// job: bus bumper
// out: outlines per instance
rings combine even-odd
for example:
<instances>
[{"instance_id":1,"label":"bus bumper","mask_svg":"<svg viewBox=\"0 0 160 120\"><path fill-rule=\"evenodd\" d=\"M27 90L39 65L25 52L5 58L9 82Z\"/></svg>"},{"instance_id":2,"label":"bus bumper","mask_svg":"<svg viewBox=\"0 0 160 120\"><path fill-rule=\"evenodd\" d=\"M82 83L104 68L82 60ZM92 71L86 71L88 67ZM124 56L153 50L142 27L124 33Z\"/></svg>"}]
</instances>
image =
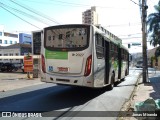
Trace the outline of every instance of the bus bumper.
<instances>
[{"instance_id":1,"label":"bus bumper","mask_svg":"<svg viewBox=\"0 0 160 120\"><path fill-rule=\"evenodd\" d=\"M67 76L57 75L48 75L50 74L46 75L46 79L42 81L45 82L52 83L61 84L68 85L81 86L90 87L94 87L93 81L93 77L91 76L83 77L85 76L69 76L65 77Z\"/></svg>"}]
</instances>

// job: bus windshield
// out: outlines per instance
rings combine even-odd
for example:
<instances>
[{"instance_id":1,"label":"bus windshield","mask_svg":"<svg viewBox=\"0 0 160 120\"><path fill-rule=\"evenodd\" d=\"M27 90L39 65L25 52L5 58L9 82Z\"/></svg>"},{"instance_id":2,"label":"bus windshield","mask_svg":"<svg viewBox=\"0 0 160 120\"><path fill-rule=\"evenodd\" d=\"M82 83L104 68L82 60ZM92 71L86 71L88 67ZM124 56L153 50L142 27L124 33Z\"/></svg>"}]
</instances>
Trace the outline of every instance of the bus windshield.
<instances>
[{"instance_id":1,"label":"bus windshield","mask_svg":"<svg viewBox=\"0 0 160 120\"><path fill-rule=\"evenodd\" d=\"M47 28L44 31L44 47L48 49L53 50L59 49L59 50L63 49L72 50L78 49L81 50L87 48L89 40L89 26L77 26L79 27L75 26L56 26L54 27L55 26Z\"/></svg>"}]
</instances>

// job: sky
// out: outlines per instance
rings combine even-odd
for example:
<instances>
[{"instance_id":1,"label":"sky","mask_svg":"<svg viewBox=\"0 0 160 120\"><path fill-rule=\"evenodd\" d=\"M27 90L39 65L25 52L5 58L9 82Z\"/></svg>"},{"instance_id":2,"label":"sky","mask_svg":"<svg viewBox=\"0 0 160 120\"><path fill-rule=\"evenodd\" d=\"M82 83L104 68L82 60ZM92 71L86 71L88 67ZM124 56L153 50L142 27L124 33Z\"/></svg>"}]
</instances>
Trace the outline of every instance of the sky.
<instances>
[{"instance_id":1,"label":"sky","mask_svg":"<svg viewBox=\"0 0 160 120\"><path fill-rule=\"evenodd\" d=\"M0 14L1 18L0 21L0 25L3 26L5 31L16 32L22 32L29 33L32 31L40 30L48 26L63 24L82 24L82 13L86 10L91 8L91 6L96 6L98 15L98 23L105 27L108 30L117 36L122 39L123 44L127 47L128 43L140 42L142 41L141 28L141 21L139 4L139 0L0 0ZM148 9L147 12L149 14L154 12L154 5L157 5L159 0L147 0ZM130 46L130 52L142 52L142 46L136 47ZM148 45L148 49L154 48Z\"/></svg>"}]
</instances>

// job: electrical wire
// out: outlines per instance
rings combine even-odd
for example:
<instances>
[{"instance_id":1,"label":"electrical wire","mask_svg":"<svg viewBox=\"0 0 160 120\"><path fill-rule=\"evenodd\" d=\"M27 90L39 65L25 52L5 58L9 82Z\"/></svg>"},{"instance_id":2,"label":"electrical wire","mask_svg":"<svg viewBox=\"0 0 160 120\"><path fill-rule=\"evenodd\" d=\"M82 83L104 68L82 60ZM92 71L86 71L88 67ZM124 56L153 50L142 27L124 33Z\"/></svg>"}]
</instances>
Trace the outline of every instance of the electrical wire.
<instances>
[{"instance_id":1,"label":"electrical wire","mask_svg":"<svg viewBox=\"0 0 160 120\"><path fill-rule=\"evenodd\" d=\"M130 1L139 6L141 5L132 0L130 0Z\"/></svg>"},{"instance_id":2,"label":"electrical wire","mask_svg":"<svg viewBox=\"0 0 160 120\"><path fill-rule=\"evenodd\" d=\"M126 38L120 38L123 40L136 38L143 38L141 37L130 37Z\"/></svg>"},{"instance_id":3,"label":"electrical wire","mask_svg":"<svg viewBox=\"0 0 160 120\"><path fill-rule=\"evenodd\" d=\"M37 17L22 11L24 11L19 10L12 7L6 5L2 3L0 4L21 14L26 16L30 18L41 22L47 25L47 26L52 26L50 24L46 23L44 20L41 19L36 17ZM38 14L40 16L44 18L46 18L46 15L43 15L39 13L33 12L32 13ZM27 10L30 10L30 12L34 10L31 10L29 8ZM20 5L20 7L23 7L23 5ZM9 0L9 1L14 2L12 0ZM53 20L50 19L50 21L52 21L53 22ZM27 8L25 7L25 8ZM54 22L56 22L54 21ZM18 5L19 6L19 5Z\"/></svg>"},{"instance_id":4,"label":"electrical wire","mask_svg":"<svg viewBox=\"0 0 160 120\"><path fill-rule=\"evenodd\" d=\"M38 12L40 13L34 11L37 11L35 10L29 9L28 6L27 8L25 4L25 6L18 3L12 0L8 0L15 4L33 13L47 19L57 24L61 24L55 20L52 19L42 13Z\"/></svg>"},{"instance_id":5,"label":"electrical wire","mask_svg":"<svg viewBox=\"0 0 160 120\"><path fill-rule=\"evenodd\" d=\"M140 25L142 24L138 22L139 23L135 23L123 24L113 25L103 26L106 27L116 27L129 26L133 26L137 25L135 26Z\"/></svg>"},{"instance_id":6,"label":"electrical wire","mask_svg":"<svg viewBox=\"0 0 160 120\"><path fill-rule=\"evenodd\" d=\"M111 26L122 26L122 25L110 25L109 27L111 27ZM24 8L24 6L23 5L18 5ZM10 0L10 1L15 3L13 0ZM77 5L82 5L82 4L77 4ZM55 0L51 0L51 1L55 1ZM62 1L59 1L59 2L62 2ZM72 4L71 2L70 4ZM33 11L32 9L31 11ZM39 12L38 15L39 15ZM57 1L57 0L56 0ZM66 3L66 2L65 2ZM28 10L28 9L27 9ZM35 13L35 12L34 12ZM31 17L31 16L30 16Z\"/></svg>"},{"instance_id":7,"label":"electrical wire","mask_svg":"<svg viewBox=\"0 0 160 120\"><path fill-rule=\"evenodd\" d=\"M68 4L72 5L76 5L84 7L85 6L89 6L90 7L92 5L82 4L76 3L66 2L58 0L49 0L51 1L55 1L56 2ZM101 6L97 6L95 7L104 8L111 8L115 9L115 7L109 7Z\"/></svg>"},{"instance_id":8,"label":"electrical wire","mask_svg":"<svg viewBox=\"0 0 160 120\"><path fill-rule=\"evenodd\" d=\"M29 24L39 29L42 29L37 26L27 21L15 14L9 10L5 8L2 6L0 7L2 8L8 12L15 16L23 21L24 21ZM2 4L1 1L0 3Z\"/></svg>"},{"instance_id":9,"label":"electrical wire","mask_svg":"<svg viewBox=\"0 0 160 120\"><path fill-rule=\"evenodd\" d=\"M41 22L49 26L50 24L47 23L41 19L40 19L35 16L34 16L22 11L9 6L3 3L0 4L7 8L19 13L26 16L30 18Z\"/></svg>"},{"instance_id":10,"label":"electrical wire","mask_svg":"<svg viewBox=\"0 0 160 120\"><path fill-rule=\"evenodd\" d=\"M89 7L93 5L89 5L89 4L78 4L78 3L64 2L64 1L59 1L59 0L50 0L51 2L59 2L60 4L56 4L56 5L61 5L61 6L65 4L68 4L64 6L72 6L72 7L83 7L84 8L84 7ZM95 6L99 8L107 8L107 9L129 9L129 8L117 8L117 7ZM24 2L36 2L36 3L41 3L41 4L49 4L48 2L45 2L43 1L42 3L41 1L28 0ZM51 4L50 4L51 5Z\"/></svg>"},{"instance_id":11,"label":"electrical wire","mask_svg":"<svg viewBox=\"0 0 160 120\"><path fill-rule=\"evenodd\" d=\"M134 33L134 34L122 35L116 35L119 36L128 36L137 35L141 34L140 35L143 33Z\"/></svg>"},{"instance_id":12,"label":"electrical wire","mask_svg":"<svg viewBox=\"0 0 160 120\"><path fill-rule=\"evenodd\" d=\"M57 0L49 0L52 1L56 1L57 2L70 4L79 5L89 6L91 5L79 4L73 3L65 2ZM110 25L108 26L105 27L111 27L124 26L122 25ZM15 3L16 4L18 4L13 1L13 0L9 0ZM20 5L21 7L25 7L27 5L24 6ZM39 14L39 13L36 12L36 14L40 15ZM98 6L101 7L103 6ZM28 11L28 6L27 9ZM35 14L35 9L34 12ZM31 11L33 11L32 9ZM27 0L27 1L28 1L29 0ZM32 1L33 1L34 0L32 0ZM43 3L44 3L44 2L43 1ZM97 7L97 6L96 5L96 7ZM29 8L29 10L30 10L30 9ZM44 17L45 17L45 16L44 15ZM130 25L129 24L129 26L130 26Z\"/></svg>"}]
</instances>

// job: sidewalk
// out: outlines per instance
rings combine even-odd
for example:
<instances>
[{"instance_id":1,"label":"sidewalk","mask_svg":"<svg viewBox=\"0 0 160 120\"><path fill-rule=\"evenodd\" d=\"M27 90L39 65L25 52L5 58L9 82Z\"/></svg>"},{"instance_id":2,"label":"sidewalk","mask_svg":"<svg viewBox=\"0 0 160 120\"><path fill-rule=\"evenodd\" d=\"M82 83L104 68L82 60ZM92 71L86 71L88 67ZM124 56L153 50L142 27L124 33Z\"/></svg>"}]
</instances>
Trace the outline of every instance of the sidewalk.
<instances>
[{"instance_id":1,"label":"sidewalk","mask_svg":"<svg viewBox=\"0 0 160 120\"><path fill-rule=\"evenodd\" d=\"M142 75L141 77L138 81L138 83L134 90L133 94L131 96L130 100L127 102L125 104L122 109L122 111L133 111L134 109L134 107L135 103L144 101L149 98L153 98L154 100L159 99L160 99L160 71L154 72L156 71L153 71L148 74L149 75L148 78L149 82L147 83L143 83ZM127 117L123 118L120 118L120 120L137 120L137 118L133 117Z\"/></svg>"},{"instance_id":2,"label":"sidewalk","mask_svg":"<svg viewBox=\"0 0 160 120\"><path fill-rule=\"evenodd\" d=\"M22 88L34 85L42 84L45 82L41 82L40 79L41 78L33 78L31 79L27 78L27 74L21 74L16 76L10 75L9 75L5 77L2 79L0 79L0 92L4 92L10 90L19 89L17 88Z\"/></svg>"}]
</instances>

